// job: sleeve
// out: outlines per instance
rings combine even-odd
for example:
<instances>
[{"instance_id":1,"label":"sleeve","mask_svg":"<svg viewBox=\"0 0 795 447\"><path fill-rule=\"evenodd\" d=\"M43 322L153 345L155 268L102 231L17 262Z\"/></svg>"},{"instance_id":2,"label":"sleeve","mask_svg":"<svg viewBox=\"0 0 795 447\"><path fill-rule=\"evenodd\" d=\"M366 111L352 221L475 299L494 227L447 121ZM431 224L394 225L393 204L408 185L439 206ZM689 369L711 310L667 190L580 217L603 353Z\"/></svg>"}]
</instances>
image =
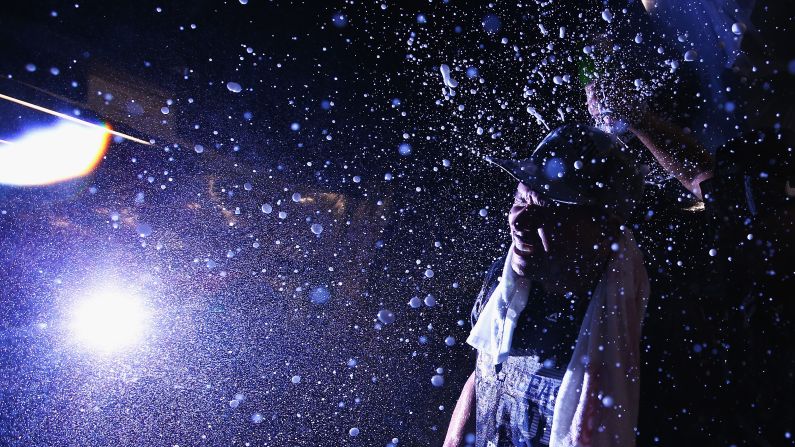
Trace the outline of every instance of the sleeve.
<instances>
[{"instance_id":1,"label":"sleeve","mask_svg":"<svg viewBox=\"0 0 795 447\"><path fill-rule=\"evenodd\" d=\"M626 230L622 249L608 266L602 279L595 290L581 328L576 346L556 399L550 447L634 447L639 407L640 339L643 318L649 295L649 284L641 253L635 244L630 231Z\"/></svg>"}]
</instances>

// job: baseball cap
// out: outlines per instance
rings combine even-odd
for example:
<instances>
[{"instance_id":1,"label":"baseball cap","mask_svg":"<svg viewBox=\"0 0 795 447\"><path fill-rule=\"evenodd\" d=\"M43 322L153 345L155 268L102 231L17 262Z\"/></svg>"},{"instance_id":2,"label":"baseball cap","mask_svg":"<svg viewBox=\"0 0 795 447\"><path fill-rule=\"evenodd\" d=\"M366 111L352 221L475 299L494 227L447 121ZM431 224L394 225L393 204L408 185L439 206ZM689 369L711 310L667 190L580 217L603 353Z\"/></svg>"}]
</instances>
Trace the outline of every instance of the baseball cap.
<instances>
[{"instance_id":1,"label":"baseball cap","mask_svg":"<svg viewBox=\"0 0 795 447\"><path fill-rule=\"evenodd\" d=\"M625 218L629 216L643 193L643 178L635 163L628 159L615 137L594 127L583 124L568 124L551 131L538 145L530 157L522 159L500 159L485 157L487 161L499 167L546 199L567 204L592 205L608 209Z\"/></svg>"}]
</instances>

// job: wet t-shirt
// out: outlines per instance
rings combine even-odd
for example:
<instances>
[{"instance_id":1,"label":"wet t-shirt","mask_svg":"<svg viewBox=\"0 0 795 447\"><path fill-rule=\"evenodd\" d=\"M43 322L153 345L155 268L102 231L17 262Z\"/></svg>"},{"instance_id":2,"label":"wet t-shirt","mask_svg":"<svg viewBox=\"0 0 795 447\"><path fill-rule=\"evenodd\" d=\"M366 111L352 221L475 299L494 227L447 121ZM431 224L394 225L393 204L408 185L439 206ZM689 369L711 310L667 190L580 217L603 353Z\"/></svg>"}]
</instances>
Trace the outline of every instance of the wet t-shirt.
<instances>
[{"instance_id":1,"label":"wet t-shirt","mask_svg":"<svg viewBox=\"0 0 795 447\"><path fill-rule=\"evenodd\" d=\"M560 367L566 368L572 352L587 308L588 300L577 297L552 296L546 293L539 283L532 283L526 306L520 315L513 337L510 355L535 355L544 360L552 360ZM476 322L482 310L498 284L505 258L503 257L495 261L487 273L481 290L472 312L472 325Z\"/></svg>"},{"instance_id":2,"label":"wet t-shirt","mask_svg":"<svg viewBox=\"0 0 795 447\"><path fill-rule=\"evenodd\" d=\"M520 315L513 337L508 359L495 367L488 354L479 352L476 371L476 446L543 446L549 444L555 401L567 366L577 338L587 305L587 300L547 295L539 284L532 284L526 307ZM501 258L494 263L487 273L484 283L472 312L473 327L497 285L506 258Z\"/></svg>"}]
</instances>

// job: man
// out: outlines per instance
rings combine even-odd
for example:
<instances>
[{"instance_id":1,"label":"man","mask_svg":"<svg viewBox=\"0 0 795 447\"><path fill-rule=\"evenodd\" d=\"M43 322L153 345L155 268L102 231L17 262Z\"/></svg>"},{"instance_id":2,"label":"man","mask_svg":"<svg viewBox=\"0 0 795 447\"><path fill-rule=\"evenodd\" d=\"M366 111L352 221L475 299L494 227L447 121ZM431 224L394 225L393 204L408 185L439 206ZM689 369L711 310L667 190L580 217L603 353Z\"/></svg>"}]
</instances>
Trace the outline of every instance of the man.
<instances>
[{"instance_id":1,"label":"man","mask_svg":"<svg viewBox=\"0 0 795 447\"><path fill-rule=\"evenodd\" d=\"M625 158L611 136L587 125L566 125L549 134L529 158L521 160L490 160L519 181L509 219L512 243L507 255L492 266L473 310L473 327L467 342L478 350L477 366L467 382L454 411L444 445L460 446L468 419L476 419L476 446L634 446L638 403L640 329L650 289L640 253L628 228L622 225L642 192L642 178L632 163Z\"/></svg>"},{"instance_id":2,"label":"man","mask_svg":"<svg viewBox=\"0 0 795 447\"><path fill-rule=\"evenodd\" d=\"M792 291L795 286L795 254L792 243L795 226L795 191L791 187L795 182L791 147L795 146L791 134L783 130L768 129L747 134L726 144L716 152L715 176L701 185L706 194L707 208L713 218L713 248L716 260L713 293L722 303L724 328L718 334L726 347L728 361L725 375L727 386L719 398L723 408L732 408L721 417L726 439L738 445L795 445L795 358L792 347L795 340L795 302L792 298Z\"/></svg>"},{"instance_id":3,"label":"man","mask_svg":"<svg viewBox=\"0 0 795 447\"><path fill-rule=\"evenodd\" d=\"M658 117L650 110L627 103L606 107L604 101L623 102L622 98L598 98L593 84L586 87L589 112L602 125L605 118L599 111L607 108L616 109L637 119L629 128L662 165L699 199L703 199L710 221L702 231L711 236L708 246L694 247L700 255L693 258L697 267L702 264L708 268L689 301L705 300L703 313L711 317L702 324L713 333L705 336L708 345L716 346L714 359L707 357L697 370L703 377L699 395L691 397L704 421L698 429L708 436L699 442L703 445L795 445L795 410L792 404L795 391L795 357L792 352L795 312L791 292L795 284L795 267L792 240L795 218L795 173L792 149L795 145L791 123L757 121L769 126L750 131L718 148L714 158L673 126ZM785 104L775 116L791 115L791 107ZM766 102L748 96L749 105ZM609 116L608 121L620 120L623 116ZM686 433L691 442L692 433Z\"/></svg>"}]
</instances>

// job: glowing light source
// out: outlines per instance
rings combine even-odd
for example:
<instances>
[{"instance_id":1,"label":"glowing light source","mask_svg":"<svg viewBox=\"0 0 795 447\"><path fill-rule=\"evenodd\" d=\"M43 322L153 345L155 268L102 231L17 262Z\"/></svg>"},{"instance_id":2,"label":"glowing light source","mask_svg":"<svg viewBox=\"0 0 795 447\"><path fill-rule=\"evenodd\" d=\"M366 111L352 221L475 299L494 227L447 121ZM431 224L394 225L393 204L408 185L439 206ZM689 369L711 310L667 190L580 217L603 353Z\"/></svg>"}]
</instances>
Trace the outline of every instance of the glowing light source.
<instances>
[{"instance_id":1,"label":"glowing light source","mask_svg":"<svg viewBox=\"0 0 795 447\"><path fill-rule=\"evenodd\" d=\"M33 130L12 141L6 141L0 147L0 184L24 186L44 185L84 176L92 171L103 157L110 140L110 133L63 121L50 127Z\"/></svg>"},{"instance_id":2,"label":"glowing light source","mask_svg":"<svg viewBox=\"0 0 795 447\"><path fill-rule=\"evenodd\" d=\"M107 126L103 127L99 125L85 121L63 113L12 97L0 93L0 99L6 100L22 106L58 117L64 120L84 126L100 130L109 132L110 134L146 145L151 145L151 143L111 129Z\"/></svg>"},{"instance_id":3,"label":"glowing light source","mask_svg":"<svg viewBox=\"0 0 795 447\"><path fill-rule=\"evenodd\" d=\"M642 0L642 3L647 12L651 13L656 7L657 5L657 0Z\"/></svg>"},{"instance_id":4,"label":"glowing light source","mask_svg":"<svg viewBox=\"0 0 795 447\"><path fill-rule=\"evenodd\" d=\"M72 332L77 341L86 348L104 353L114 352L130 347L140 340L144 333L147 321L147 312L140 298L108 287L103 290L96 292L77 304L73 311L71 326Z\"/></svg>"}]
</instances>

